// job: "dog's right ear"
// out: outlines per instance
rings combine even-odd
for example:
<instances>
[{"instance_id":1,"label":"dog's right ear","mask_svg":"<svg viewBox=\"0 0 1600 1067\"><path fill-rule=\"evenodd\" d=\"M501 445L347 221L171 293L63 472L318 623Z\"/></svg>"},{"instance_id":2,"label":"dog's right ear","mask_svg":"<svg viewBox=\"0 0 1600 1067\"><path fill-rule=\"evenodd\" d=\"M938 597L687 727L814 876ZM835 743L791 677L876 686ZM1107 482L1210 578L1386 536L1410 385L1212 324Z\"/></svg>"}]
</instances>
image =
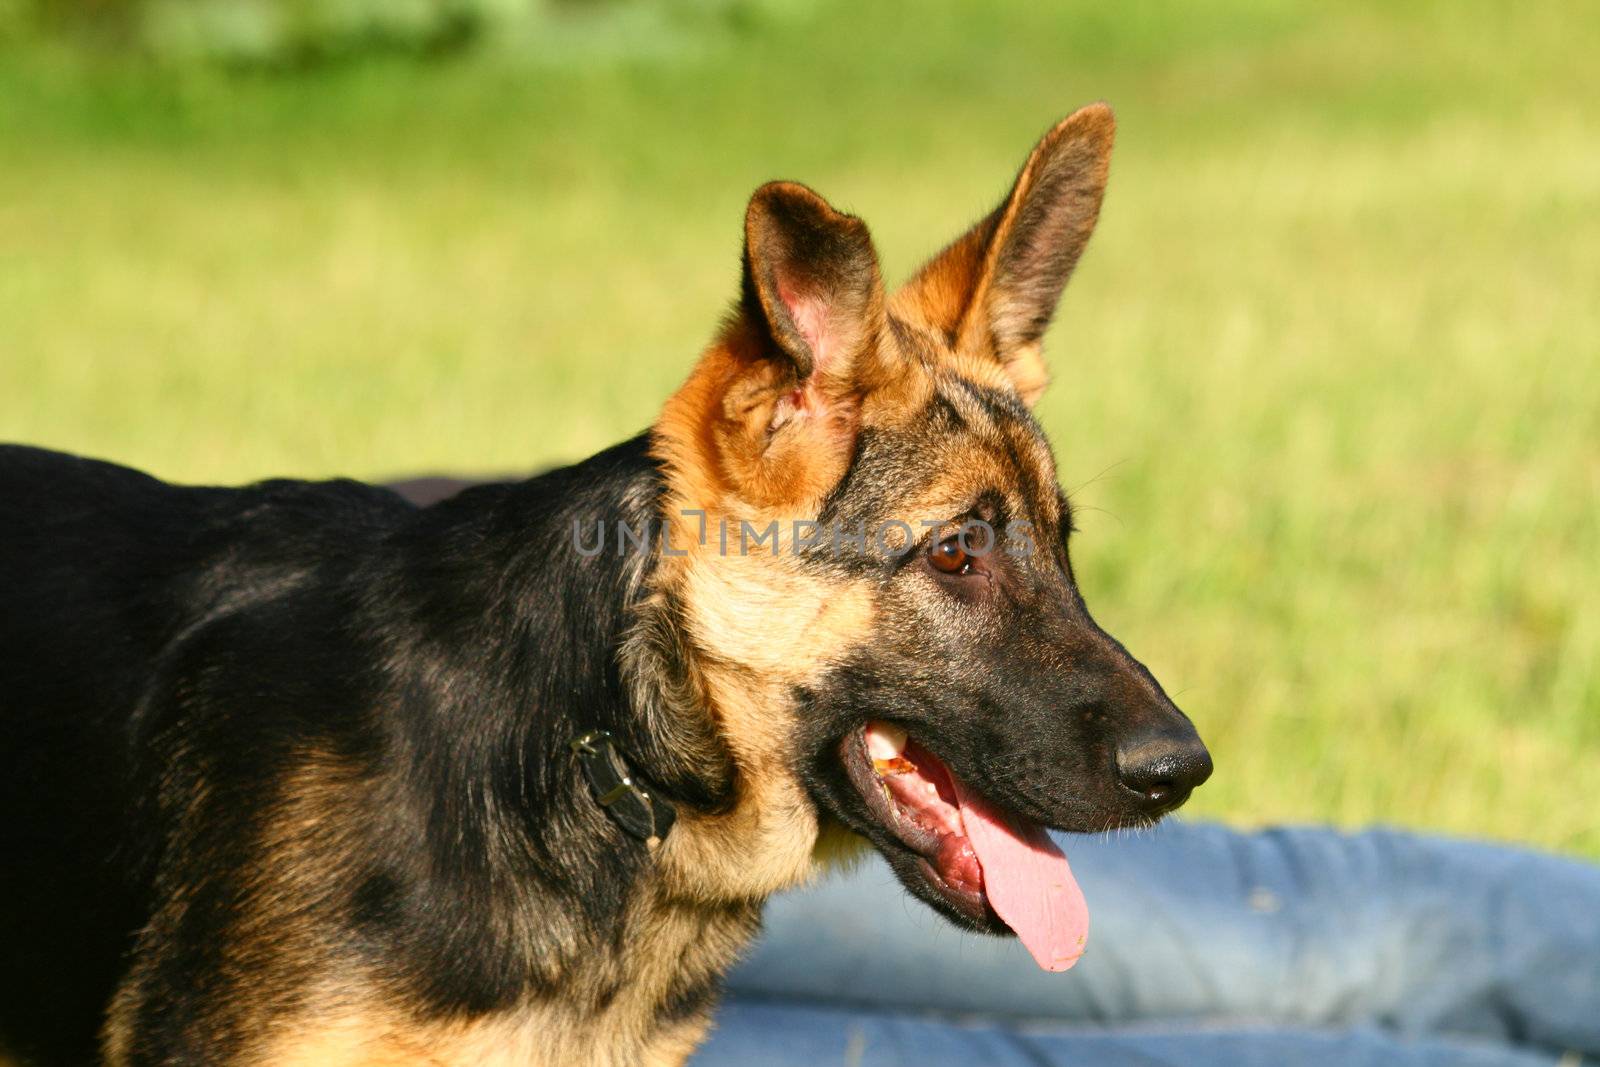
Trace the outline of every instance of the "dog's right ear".
<instances>
[{"instance_id":1,"label":"dog's right ear","mask_svg":"<svg viewBox=\"0 0 1600 1067\"><path fill-rule=\"evenodd\" d=\"M945 339L957 358L996 363L1025 402L1033 405L1049 380L1039 345L1065 285L1096 224L1107 179L1115 124L1110 107L1101 102L1081 108L1049 130L1034 148L1003 204L936 256L893 297L894 313L921 324Z\"/></svg>"},{"instance_id":2,"label":"dog's right ear","mask_svg":"<svg viewBox=\"0 0 1600 1067\"><path fill-rule=\"evenodd\" d=\"M803 513L841 479L853 453L861 398L888 378L881 346L887 318L877 258L867 227L859 218L837 211L815 192L798 183L776 182L758 188L747 208L741 297L720 338L664 410L656 432L681 467L687 465L712 478L719 493L729 492L759 508L791 506Z\"/></svg>"}]
</instances>

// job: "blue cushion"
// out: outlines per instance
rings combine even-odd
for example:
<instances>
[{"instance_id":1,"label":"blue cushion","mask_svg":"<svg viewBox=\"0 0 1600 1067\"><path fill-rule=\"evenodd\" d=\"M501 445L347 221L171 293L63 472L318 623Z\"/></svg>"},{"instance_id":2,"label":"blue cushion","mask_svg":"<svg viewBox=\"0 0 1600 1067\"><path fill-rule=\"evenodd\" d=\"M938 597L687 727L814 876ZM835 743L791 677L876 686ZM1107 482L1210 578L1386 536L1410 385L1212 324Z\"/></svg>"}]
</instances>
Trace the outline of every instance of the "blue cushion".
<instances>
[{"instance_id":1,"label":"blue cushion","mask_svg":"<svg viewBox=\"0 0 1600 1067\"><path fill-rule=\"evenodd\" d=\"M1155 1028L1100 1032L1062 1026L1019 1026L972 1020L959 1022L879 1010L854 1010L735 998L726 1005L709 1043L692 1059L692 1067L1054 1067L1369 1067L1557 1067L1556 1057L1504 1046L1438 1039L1404 1039L1370 1028L1333 1032L1263 1028Z\"/></svg>"},{"instance_id":2,"label":"blue cushion","mask_svg":"<svg viewBox=\"0 0 1600 1067\"><path fill-rule=\"evenodd\" d=\"M1170 821L1137 836L1061 838L1089 901L1093 925L1084 961L1064 975L1039 971L1016 942L959 932L905 893L876 857L855 873L773 902L764 940L730 979L730 991L745 999L730 1009L728 1026L756 1010L783 1013L785 1003L814 1011L832 1005L863 1026L877 1009L977 1018L985 1025L962 1040L1006 1041L1006 1026L1041 1023L1190 1025L1207 1029L1244 1027L1264 1042L1261 1026L1323 1031L1316 1041L1370 1041L1380 1034L1420 1041L1512 1042L1553 1053L1600 1055L1600 867L1523 850L1380 830L1350 836L1325 829L1284 829L1244 835L1213 825ZM914 1023L883 1016L890 1033Z\"/></svg>"}]
</instances>

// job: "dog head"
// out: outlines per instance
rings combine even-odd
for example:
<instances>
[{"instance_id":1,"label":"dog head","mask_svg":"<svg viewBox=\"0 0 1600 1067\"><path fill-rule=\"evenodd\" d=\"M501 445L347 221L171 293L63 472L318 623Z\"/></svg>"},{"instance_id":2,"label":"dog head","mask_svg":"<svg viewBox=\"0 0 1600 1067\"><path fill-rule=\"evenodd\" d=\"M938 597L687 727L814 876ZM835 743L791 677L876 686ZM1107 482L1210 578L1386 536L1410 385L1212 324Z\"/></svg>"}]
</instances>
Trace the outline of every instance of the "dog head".
<instances>
[{"instance_id":1,"label":"dog head","mask_svg":"<svg viewBox=\"0 0 1600 1067\"><path fill-rule=\"evenodd\" d=\"M1059 122L1034 148L1004 202L891 295L884 291L868 227L799 184L774 183L757 190L746 213L742 294L733 316L654 427L655 447L667 473L670 544L657 584L680 618L697 696L710 709L739 774L740 847L728 837L690 862L716 867L711 853L739 855L740 877L779 884L802 864L781 841L826 842L841 828L872 842L911 891L960 924L995 932L1016 929L1045 966L1071 965L1082 900L1042 828L1087 832L1147 823L1182 803L1212 768L1196 732L1146 669L1094 623L1078 591L1067 551L1072 519L1047 442L1030 409L1048 382L1040 341L1099 215L1115 124L1108 107L1094 104Z\"/></svg>"}]
</instances>

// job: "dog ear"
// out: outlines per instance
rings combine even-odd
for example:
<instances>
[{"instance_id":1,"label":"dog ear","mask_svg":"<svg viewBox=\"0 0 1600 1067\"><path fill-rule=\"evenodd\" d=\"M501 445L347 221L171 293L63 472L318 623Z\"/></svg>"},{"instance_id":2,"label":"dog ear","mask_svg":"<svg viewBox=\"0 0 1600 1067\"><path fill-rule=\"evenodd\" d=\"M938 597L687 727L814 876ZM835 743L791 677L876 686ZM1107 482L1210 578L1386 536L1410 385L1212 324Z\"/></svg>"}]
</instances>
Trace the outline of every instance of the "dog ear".
<instances>
[{"instance_id":1,"label":"dog ear","mask_svg":"<svg viewBox=\"0 0 1600 1067\"><path fill-rule=\"evenodd\" d=\"M958 355L997 359L1025 402L1032 406L1049 381L1039 345L1062 291L1096 224L1107 178L1115 125L1111 108L1099 102L1080 109L1054 126L1036 145L1002 205L932 259L895 296L892 306L896 314L920 323L944 336Z\"/></svg>"},{"instance_id":2,"label":"dog ear","mask_svg":"<svg viewBox=\"0 0 1600 1067\"><path fill-rule=\"evenodd\" d=\"M669 440L695 436L709 445L694 461L752 505L771 506L818 499L840 479L853 453L861 399L889 379L884 351L885 301L875 250L864 222L834 209L818 194L798 183L774 182L757 189L746 210L741 301L723 333L664 412L657 434Z\"/></svg>"},{"instance_id":3,"label":"dog ear","mask_svg":"<svg viewBox=\"0 0 1600 1067\"><path fill-rule=\"evenodd\" d=\"M775 181L756 190L746 212L742 312L752 325L763 325L775 349L792 365L797 386L805 388L816 379L847 377L865 342L875 341L882 324L882 289L875 250L864 221L836 211L820 196L802 184Z\"/></svg>"}]
</instances>

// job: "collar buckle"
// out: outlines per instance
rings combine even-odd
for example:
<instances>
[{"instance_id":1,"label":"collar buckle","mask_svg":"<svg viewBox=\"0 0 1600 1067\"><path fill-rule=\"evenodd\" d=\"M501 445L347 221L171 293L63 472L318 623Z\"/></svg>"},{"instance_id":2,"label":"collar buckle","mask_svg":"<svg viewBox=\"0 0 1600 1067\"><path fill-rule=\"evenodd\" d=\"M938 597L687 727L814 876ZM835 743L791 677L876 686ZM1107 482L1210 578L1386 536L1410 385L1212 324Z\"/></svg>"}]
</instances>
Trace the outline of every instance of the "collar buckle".
<instances>
[{"instance_id":1,"label":"collar buckle","mask_svg":"<svg viewBox=\"0 0 1600 1067\"><path fill-rule=\"evenodd\" d=\"M657 848L675 821L675 810L671 804L640 785L615 745L612 735L607 731L597 729L574 739L568 744L579 759L595 799L625 831L644 842L651 849Z\"/></svg>"}]
</instances>

